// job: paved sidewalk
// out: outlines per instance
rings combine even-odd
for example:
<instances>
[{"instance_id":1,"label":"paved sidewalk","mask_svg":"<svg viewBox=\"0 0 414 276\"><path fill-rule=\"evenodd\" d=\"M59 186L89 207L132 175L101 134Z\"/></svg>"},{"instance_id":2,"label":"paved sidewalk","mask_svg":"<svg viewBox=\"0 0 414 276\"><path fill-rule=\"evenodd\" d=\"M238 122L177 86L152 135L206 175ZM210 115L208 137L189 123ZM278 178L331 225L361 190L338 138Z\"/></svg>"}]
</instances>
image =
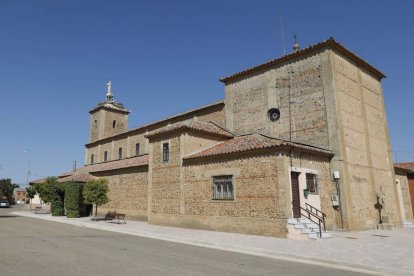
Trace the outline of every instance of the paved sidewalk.
<instances>
[{"instance_id":1,"label":"paved sidewalk","mask_svg":"<svg viewBox=\"0 0 414 276\"><path fill-rule=\"evenodd\" d=\"M89 218L70 219L65 217L53 217L49 214L38 214L22 211L12 212L17 215L42 219L90 228L110 231L194 245L254 255L314 264L339 267L365 272L370 271L377 275L414 275L414 228L405 228L397 230L373 230L358 232L332 232L334 238L314 241L300 241L277 238L190 229L151 225L145 222L135 221L127 221L127 224L106 223L102 221L93 221Z\"/></svg>"}]
</instances>

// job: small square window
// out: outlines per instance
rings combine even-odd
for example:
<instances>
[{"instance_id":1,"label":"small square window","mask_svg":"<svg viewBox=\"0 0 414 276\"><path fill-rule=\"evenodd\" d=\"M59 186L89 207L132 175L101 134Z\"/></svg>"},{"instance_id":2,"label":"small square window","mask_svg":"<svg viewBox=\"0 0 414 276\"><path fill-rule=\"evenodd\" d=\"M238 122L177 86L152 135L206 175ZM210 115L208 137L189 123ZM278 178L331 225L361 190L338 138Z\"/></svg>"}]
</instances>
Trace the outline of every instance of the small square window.
<instances>
[{"instance_id":1,"label":"small square window","mask_svg":"<svg viewBox=\"0 0 414 276\"><path fill-rule=\"evenodd\" d=\"M162 157L163 162L168 162L169 160L169 143L163 143L162 149L163 153L163 157Z\"/></svg>"},{"instance_id":2,"label":"small square window","mask_svg":"<svg viewBox=\"0 0 414 276\"><path fill-rule=\"evenodd\" d=\"M219 176L213 176L212 199L217 200L234 200L233 184L232 179L232 175L223 175Z\"/></svg>"},{"instance_id":3,"label":"small square window","mask_svg":"<svg viewBox=\"0 0 414 276\"><path fill-rule=\"evenodd\" d=\"M309 193L314 194L318 194L318 186L317 175L315 174L311 174L307 173L306 176L306 182L307 188L309 192Z\"/></svg>"}]
</instances>

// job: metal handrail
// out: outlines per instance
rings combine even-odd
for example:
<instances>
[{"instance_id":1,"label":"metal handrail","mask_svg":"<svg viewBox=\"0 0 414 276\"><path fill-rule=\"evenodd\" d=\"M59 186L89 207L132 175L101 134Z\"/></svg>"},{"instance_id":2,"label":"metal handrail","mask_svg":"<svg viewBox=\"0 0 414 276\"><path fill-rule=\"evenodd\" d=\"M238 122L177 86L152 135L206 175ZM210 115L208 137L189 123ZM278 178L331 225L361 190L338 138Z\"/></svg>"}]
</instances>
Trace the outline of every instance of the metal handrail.
<instances>
[{"instance_id":1,"label":"metal handrail","mask_svg":"<svg viewBox=\"0 0 414 276\"><path fill-rule=\"evenodd\" d=\"M319 228L319 236L321 239L322 235L322 230L321 221L323 221L319 217L312 213L308 210L302 207L300 207L300 209L306 212L306 216L305 214L301 212L302 215L310 220L315 223L318 224ZM318 221L316 221L310 216L313 216Z\"/></svg>"},{"instance_id":2,"label":"metal handrail","mask_svg":"<svg viewBox=\"0 0 414 276\"><path fill-rule=\"evenodd\" d=\"M325 221L326 215L325 213L324 213L320 210L307 203L305 203L306 209L310 208L311 209L309 211L313 214L319 217L320 220L321 218L323 225L324 231L326 231ZM313 210L317 211L314 214Z\"/></svg>"},{"instance_id":3,"label":"metal handrail","mask_svg":"<svg viewBox=\"0 0 414 276\"><path fill-rule=\"evenodd\" d=\"M307 213L305 214L301 212L302 215L306 217L313 222L319 225L319 237L322 238L322 227L324 231L326 231L325 222L325 220L326 214L314 207L306 203L305 204L306 208L301 207L299 208Z\"/></svg>"}]
</instances>

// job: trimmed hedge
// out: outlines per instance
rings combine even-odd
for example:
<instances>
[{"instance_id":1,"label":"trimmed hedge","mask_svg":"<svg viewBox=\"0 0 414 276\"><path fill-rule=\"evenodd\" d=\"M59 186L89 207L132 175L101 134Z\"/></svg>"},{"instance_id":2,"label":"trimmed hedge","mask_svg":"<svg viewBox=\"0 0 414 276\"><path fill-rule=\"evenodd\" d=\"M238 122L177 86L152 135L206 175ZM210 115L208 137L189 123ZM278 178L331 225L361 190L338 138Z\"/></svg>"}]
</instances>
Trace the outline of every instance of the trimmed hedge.
<instances>
[{"instance_id":1,"label":"trimmed hedge","mask_svg":"<svg viewBox=\"0 0 414 276\"><path fill-rule=\"evenodd\" d=\"M62 183L54 182L56 183L52 183L50 188L51 190L52 197L51 198L51 210L52 216L64 216L65 212L64 204L65 190L63 183Z\"/></svg>"},{"instance_id":2,"label":"trimmed hedge","mask_svg":"<svg viewBox=\"0 0 414 276\"><path fill-rule=\"evenodd\" d=\"M65 188L64 203L64 204L66 211L66 216L69 218L78 218L80 215L80 206L81 192L81 188L80 184L70 181L72 182L69 182L63 183Z\"/></svg>"},{"instance_id":3,"label":"trimmed hedge","mask_svg":"<svg viewBox=\"0 0 414 276\"><path fill-rule=\"evenodd\" d=\"M45 184L40 184L35 186L36 191L45 203L50 203L52 216L65 216L65 212L68 218L76 218L80 217L80 212L81 202L83 201L82 194L83 186L78 183L72 181L61 183L57 182L58 178L54 177L47 177ZM106 198L107 186L105 180L105 196Z\"/></svg>"}]
</instances>

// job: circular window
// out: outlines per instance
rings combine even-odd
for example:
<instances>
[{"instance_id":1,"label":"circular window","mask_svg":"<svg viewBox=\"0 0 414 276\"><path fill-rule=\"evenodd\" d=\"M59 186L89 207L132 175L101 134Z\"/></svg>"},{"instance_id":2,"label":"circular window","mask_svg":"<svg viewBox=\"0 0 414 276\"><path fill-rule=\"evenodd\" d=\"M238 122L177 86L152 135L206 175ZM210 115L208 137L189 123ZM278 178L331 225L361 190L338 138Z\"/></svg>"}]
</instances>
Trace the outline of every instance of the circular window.
<instances>
[{"instance_id":1,"label":"circular window","mask_svg":"<svg viewBox=\"0 0 414 276\"><path fill-rule=\"evenodd\" d=\"M280 119L280 113L279 109L275 108L271 108L270 110L269 108L268 115L269 119L273 122L274 122Z\"/></svg>"}]
</instances>

